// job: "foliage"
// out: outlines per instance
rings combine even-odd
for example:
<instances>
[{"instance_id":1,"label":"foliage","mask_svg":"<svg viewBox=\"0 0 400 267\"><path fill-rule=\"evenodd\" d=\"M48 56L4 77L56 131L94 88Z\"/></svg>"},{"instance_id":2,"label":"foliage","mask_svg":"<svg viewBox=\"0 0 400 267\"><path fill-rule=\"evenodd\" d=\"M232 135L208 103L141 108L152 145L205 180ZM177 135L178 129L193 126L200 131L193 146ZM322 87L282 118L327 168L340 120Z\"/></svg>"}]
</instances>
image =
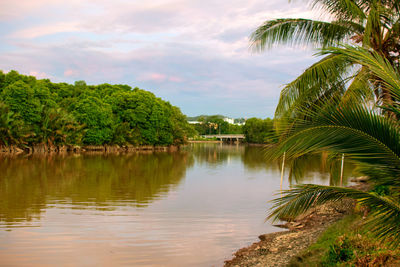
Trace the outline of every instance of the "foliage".
<instances>
[{"instance_id":1,"label":"foliage","mask_svg":"<svg viewBox=\"0 0 400 267\"><path fill-rule=\"evenodd\" d=\"M400 33L400 2L392 0L379 1L375 0L308 0L312 8L322 13L331 20L327 21L287 18L267 21L253 32L250 38L253 48L259 52L276 44L283 44L303 46L313 46L318 48L337 47L344 43L357 45L361 47L368 47L373 51L385 57L389 64L395 67L399 67L400 42L398 37ZM348 57L327 51L322 58L303 72L298 78L286 85L282 91L275 115L281 119L298 117L303 115L301 111L305 108L311 108L322 99L333 96L340 97L343 101L372 102L380 104L391 105L394 99L390 93L376 77ZM393 114L391 110L387 110L387 114Z\"/></svg>"},{"instance_id":2,"label":"foliage","mask_svg":"<svg viewBox=\"0 0 400 267\"><path fill-rule=\"evenodd\" d=\"M347 159L357 163L361 166L360 171L370 176L370 180L376 188L386 187L390 190L383 195L379 195L375 192L365 192L349 188L314 185L297 185L292 189L284 192L283 197L276 199L274 209L270 216L275 218L296 216L315 206L331 201L337 201L345 197L356 199L359 203L372 209L364 226L367 229L379 239L387 241L391 246L399 246L400 234L400 131L398 122L395 118L382 115L377 109L372 109L367 105L362 105L356 102L343 102L334 97L325 99L318 105L319 109L308 109L302 111L303 117L299 118L288 125L281 137L280 142L270 156L278 157L285 152L287 158L294 158L315 152L328 151L339 154L345 153ZM359 48L346 47L340 49L334 48L330 49L350 60L355 60L365 68L381 82L382 86L390 89L394 101L390 107L395 111L399 112L398 100L400 95L400 82L398 70L388 63L387 59L373 51Z\"/></svg>"},{"instance_id":3,"label":"foliage","mask_svg":"<svg viewBox=\"0 0 400 267\"><path fill-rule=\"evenodd\" d=\"M317 241L305 250L291 259L288 265L292 267L299 266L389 266L397 266L400 262L399 253L399 249L392 249L389 244L382 242L366 231L359 229L363 219L359 214L351 214L328 227L320 236Z\"/></svg>"},{"instance_id":4,"label":"foliage","mask_svg":"<svg viewBox=\"0 0 400 267\"><path fill-rule=\"evenodd\" d=\"M247 142L252 143L262 144L267 143L275 143L277 140L277 135L274 128L274 121L268 118L263 120L258 118L249 118L243 127L243 132L245 136Z\"/></svg>"},{"instance_id":5,"label":"foliage","mask_svg":"<svg viewBox=\"0 0 400 267\"><path fill-rule=\"evenodd\" d=\"M96 145L113 144L124 145L128 144L139 145L166 145L183 143L189 135L194 135L194 130L187 122L185 117L178 108L147 91L125 85L116 85L104 84L95 86L87 84L83 81L78 81L73 85L62 83L52 83L48 80L38 80L34 77L22 75L15 71L4 73L0 70L0 145L27 145L31 146L39 144L54 145Z\"/></svg>"},{"instance_id":6,"label":"foliage","mask_svg":"<svg viewBox=\"0 0 400 267\"><path fill-rule=\"evenodd\" d=\"M200 136L201 135L226 134L238 134L242 133L242 126L238 125L231 124L226 121L224 121L224 117L221 115L213 115L209 116L203 115L201 115L196 117L192 117L192 119L195 119L201 123L195 124L194 123L194 128Z\"/></svg>"},{"instance_id":7,"label":"foliage","mask_svg":"<svg viewBox=\"0 0 400 267\"><path fill-rule=\"evenodd\" d=\"M22 127L24 122L19 117L14 115L14 114L6 104L0 102L0 146L8 146L14 144L18 145L24 142L22 140L22 136L24 133Z\"/></svg>"},{"instance_id":8,"label":"foliage","mask_svg":"<svg viewBox=\"0 0 400 267\"><path fill-rule=\"evenodd\" d=\"M354 253L352 248L348 237L347 236L343 236L337 240L334 244L330 246L327 256L323 264L326 266L333 265L331 264L336 265L336 263L344 262L352 260L354 257Z\"/></svg>"}]
</instances>

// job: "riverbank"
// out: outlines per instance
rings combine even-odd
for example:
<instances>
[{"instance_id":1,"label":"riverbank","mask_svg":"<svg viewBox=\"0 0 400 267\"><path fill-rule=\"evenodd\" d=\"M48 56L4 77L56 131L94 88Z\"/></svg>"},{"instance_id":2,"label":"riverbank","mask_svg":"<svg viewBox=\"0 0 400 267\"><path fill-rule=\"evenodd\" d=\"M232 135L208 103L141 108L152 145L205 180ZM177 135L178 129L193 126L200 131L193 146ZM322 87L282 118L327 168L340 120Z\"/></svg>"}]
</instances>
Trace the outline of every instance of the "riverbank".
<instances>
[{"instance_id":1,"label":"riverbank","mask_svg":"<svg viewBox=\"0 0 400 267\"><path fill-rule=\"evenodd\" d=\"M205 141L201 140L190 140L186 142L191 143L222 143L222 141L216 140L203 140Z\"/></svg>"},{"instance_id":2,"label":"riverbank","mask_svg":"<svg viewBox=\"0 0 400 267\"><path fill-rule=\"evenodd\" d=\"M0 155L14 155L21 154L44 153L59 153L70 152L74 153L91 152L102 152L106 153L121 152L127 152L150 151L158 151L171 152L179 150L179 146L172 145L168 146L153 146L149 145L139 146L133 146L129 145L125 146L112 145L94 146L56 146L38 145L27 147L22 148L15 146L0 147Z\"/></svg>"},{"instance_id":3,"label":"riverbank","mask_svg":"<svg viewBox=\"0 0 400 267\"><path fill-rule=\"evenodd\" d=\"M352 199L346 199L341 201L327 204L317 207L287 223L280 226L289 229L286 231L260 235L258 241L247 247L240 249L234 253L234 257L230 260L225 261L225 267L241 266L288 266L291 261L299 255L307 248L311 245L316 242L320 235L329 227L354 211L355 203ZM367 189L367 184L360 184L354 187L361 189ZM297 267L302 265L293 265Z\"/></svg>"},{"instance_id":4,"label":"riverbank","mask_svg":"<svg viewBox=\"0 0 400 267\"><path fill-rule=\"evenodd\" d=\"M289 230L275 233L260 235L259 237L260 241L253 243L251 246L240 249L234 253L234 258L225 262L225 267L241 266L287 266L291 259L317 240L318 236L329 226L342 218L352 210L354 206L354 202L350 200L346 200L339 203L323 205L309 212L305 215L297 218L293 221L284 225Z\"/></svg>"}]
</instances>

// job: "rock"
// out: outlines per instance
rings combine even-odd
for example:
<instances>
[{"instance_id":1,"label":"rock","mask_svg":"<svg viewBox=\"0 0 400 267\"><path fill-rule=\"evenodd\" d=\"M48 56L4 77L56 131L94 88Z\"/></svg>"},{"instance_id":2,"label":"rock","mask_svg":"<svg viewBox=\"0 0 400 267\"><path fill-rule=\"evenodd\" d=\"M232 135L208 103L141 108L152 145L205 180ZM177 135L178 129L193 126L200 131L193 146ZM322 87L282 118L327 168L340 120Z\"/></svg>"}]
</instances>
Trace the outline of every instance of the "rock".
<instances>
[{"instance_id":1,"label":"rock","mask_svg":"<svg viewBox=\"0 0 400 267\"><path fill-rule=\"evenodd\" d=\"M272 247L274 248L270 248L269 251L272 252L278 252L278 248Z\"/></svg>"},{"instance_id":2,"label":"rock","mask_svg":"<svg viewBox=\"0 0 400 267\"><path fill-rule=\"evenodd\" d=\"M368 182L368 176L362 176L358 177L351 179L351 182L361 183L365 183Z\"/></svg>"}]
</instances>

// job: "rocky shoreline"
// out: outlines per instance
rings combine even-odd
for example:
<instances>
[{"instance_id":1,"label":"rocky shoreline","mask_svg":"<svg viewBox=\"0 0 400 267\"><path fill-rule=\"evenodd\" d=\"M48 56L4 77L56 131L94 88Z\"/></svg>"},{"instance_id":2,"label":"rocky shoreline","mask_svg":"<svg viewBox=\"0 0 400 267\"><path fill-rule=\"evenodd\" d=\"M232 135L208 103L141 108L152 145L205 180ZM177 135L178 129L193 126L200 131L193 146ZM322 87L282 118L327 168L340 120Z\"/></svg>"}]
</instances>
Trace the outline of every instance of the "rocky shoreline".
<instances>
[{"instance_id":1,"label":"rocky shoreline","mask_svg":"<svg viewBox=\"0 0 400 267\"><path fill-rule=\"evenodd\" d=\"M259 236L260 241L254 243L248 247L242 248L233 254L233 259L225 261L225 267L262 266L287 266L290 260L317 240L321 233L331 225L350 213L354 208L355 204L353 200L347 199L338 202L326 204L315 208L303 215L298 217L292 221L280 226L289 229L286 231L278 232Z\"/></svg>"}]
</instances>

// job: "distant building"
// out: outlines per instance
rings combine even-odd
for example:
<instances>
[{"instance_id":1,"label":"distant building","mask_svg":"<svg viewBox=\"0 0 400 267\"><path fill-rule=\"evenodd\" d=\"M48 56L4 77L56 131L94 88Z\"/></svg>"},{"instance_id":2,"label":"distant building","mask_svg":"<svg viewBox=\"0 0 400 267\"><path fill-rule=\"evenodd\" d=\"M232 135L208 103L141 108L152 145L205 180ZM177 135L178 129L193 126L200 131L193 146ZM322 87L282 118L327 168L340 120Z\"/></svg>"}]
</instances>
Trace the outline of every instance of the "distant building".
<instances>
[{"instance_id":1,"label":"distant building","mask_svg":"<svg viewBox=\"0 0 400 267\"><path fill-rule=\"evenodd\" d=\"M223 120L226 122L231 123L229 124L234 124L234 119L230 118L224 118Z\"/></svg>"},{"instance_id":2,"label":"distant building","mask_svg":"<svg viewBox=\"0 0 400 267\"><path fill-rule=\"evenodd\" d=\"M197 121L188 121L189 124L201 124L201 122Z\"/></svg>"}]
</instances>

